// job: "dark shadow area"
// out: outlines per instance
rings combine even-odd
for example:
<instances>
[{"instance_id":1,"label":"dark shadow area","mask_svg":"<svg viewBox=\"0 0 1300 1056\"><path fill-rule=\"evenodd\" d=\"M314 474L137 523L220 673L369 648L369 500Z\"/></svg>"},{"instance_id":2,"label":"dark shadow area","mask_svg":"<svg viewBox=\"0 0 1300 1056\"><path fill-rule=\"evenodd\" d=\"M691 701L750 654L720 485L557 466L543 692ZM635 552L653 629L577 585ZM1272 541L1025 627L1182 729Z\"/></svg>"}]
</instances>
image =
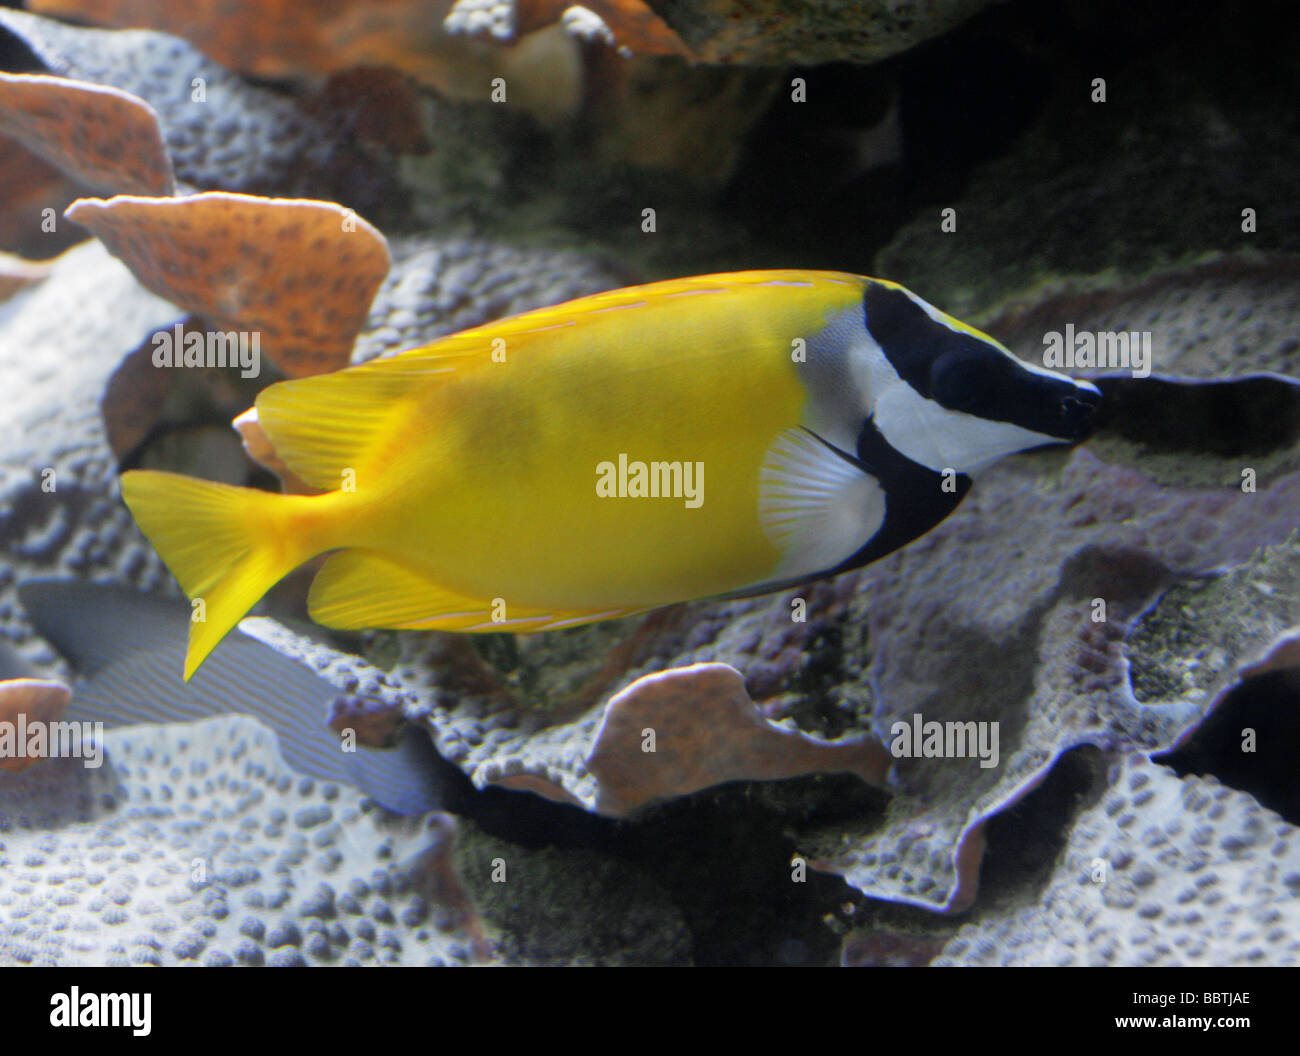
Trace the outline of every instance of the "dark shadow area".
<instances>
[{"instance_id":1,"label":"dark shadow area","mask_svg":"<svg viewBox=\"0 0 1300 1056\"><path fill-rule=\"evenodd\" d=\"M1106 788L1106 758L1100 750L1091 746L1081 746L1063 754L1040 785L1010 808L990 818L986 828L987 845L980 874L980 894L972 916L978 918L982 910L1002 906L1010 902L1034 901L1053 875L1057 859L1065 847L1077 816L1098 801Z\"/></svg>"},{"instance_id":2,"label":"dark shadow area","mask_svg":"<svg viewBox=\"0 0 1300 1056\"><path fill-rule=\"evenodd\" d=\"M1300 382L1260 375L1210 381L1172 380L1156 377L1107 376L1094 379L1105 397L1094 418L1095 431L1111 433L1153 451L1199 453L1228 458L1263 455L1294 446L1300 439Z\"/></svg>"},{"instance_id":3,"label":"dark shadow area","mask_svg":"<svg viewBox=\"0 0 1300 1056\"><path fill-rule=\"evenodd\" d=\"M1291 668L1266 672L1246 679L1234 687L1192 735L1178 749L1152 756L1153 761L1169 767L1178 775L1213 776L1226 785L1249 794L1294 825L1300 825L1300 780L1296 780L1300 755L1300 669Z\"/></svg>"}]
</instances>

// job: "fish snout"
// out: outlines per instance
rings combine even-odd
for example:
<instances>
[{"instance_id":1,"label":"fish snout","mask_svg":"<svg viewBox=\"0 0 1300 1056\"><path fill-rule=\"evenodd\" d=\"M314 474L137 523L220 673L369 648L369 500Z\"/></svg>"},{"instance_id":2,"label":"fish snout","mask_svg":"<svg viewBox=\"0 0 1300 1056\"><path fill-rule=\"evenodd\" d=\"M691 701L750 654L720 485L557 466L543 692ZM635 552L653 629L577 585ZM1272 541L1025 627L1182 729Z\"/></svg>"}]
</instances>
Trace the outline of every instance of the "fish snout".
<instances>
[{"instance_id":1,"label":"fish snout","mask_svg":"<svg viewBox=\"0 0 1300 1056\"><path fill-rule=\"evenodd\" d=\"M1060 421L1058 435L1072 443L1081 442L1090 436L1094 427L1094 416L1102 401L1102 393L1093 384L1083 381L1074 381L1073 390L1062 395L1060 399Z\"/></svg>"}]
</instances>

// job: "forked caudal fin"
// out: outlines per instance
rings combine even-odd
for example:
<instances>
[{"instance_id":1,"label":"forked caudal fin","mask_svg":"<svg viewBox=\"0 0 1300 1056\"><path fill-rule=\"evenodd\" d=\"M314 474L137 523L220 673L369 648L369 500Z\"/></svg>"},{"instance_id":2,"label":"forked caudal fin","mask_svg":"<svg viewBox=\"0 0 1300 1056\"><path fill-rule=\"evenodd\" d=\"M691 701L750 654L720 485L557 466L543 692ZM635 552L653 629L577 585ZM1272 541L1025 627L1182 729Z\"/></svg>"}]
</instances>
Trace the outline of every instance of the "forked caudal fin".
<instances>
[{"instance_id":1,"label":"forked caudal fin","mask_svg":"<svg viewBox=\"0 0 1300 1056\"><path fill-rule=\"evenodd\" d=\"M322 549L301 527L309 497L281 495L158 471L137 470L124 473L120 481L123 498L139 525L194 604L183 677L187 682L210 652L276 582Z\"/></svg>"}]
</instances>

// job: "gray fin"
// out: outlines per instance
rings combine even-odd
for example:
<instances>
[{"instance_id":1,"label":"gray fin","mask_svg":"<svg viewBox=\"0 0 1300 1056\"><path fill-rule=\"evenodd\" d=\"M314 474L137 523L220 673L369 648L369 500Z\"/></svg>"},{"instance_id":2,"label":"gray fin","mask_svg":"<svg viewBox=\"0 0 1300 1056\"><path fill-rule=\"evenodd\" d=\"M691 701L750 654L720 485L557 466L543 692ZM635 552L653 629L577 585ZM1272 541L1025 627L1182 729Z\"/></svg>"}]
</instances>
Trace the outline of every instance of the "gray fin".
<instances>
[{"instance_id":1,"label":"gray fin","mask_svg":"<svg viewBox=\"0 0 1300 1056\"><path fill-rule=\"evenodd\" d=\"M258 718L276 733L281 757L297 773L320 780L354 785L392 812L414 815L441 806L436 750L424 732L410 727L395 749L378 749L357 744L355 752L342 752L338 735L327 726L327 707L342 692L307 668L235 629L215 650L189 683L181 681L190 609L186 602L143 594L125 587L71 580L36 579L20 584L19 595L38 631L67 657L83 678L76 686L66 719L103 722L107 726L199 720L232 711Z\"/></svg>"},{"instance_id":2,"label":"gray fin","mask_svg":"<svg viewBox=\"0 0 1300 1056\"><path fill-rule=\"evenodd\" d=\"M33 666L25 661L4 640L0 638L0 681L19 678L38 677Z\"/></svg>"}]
</instances>

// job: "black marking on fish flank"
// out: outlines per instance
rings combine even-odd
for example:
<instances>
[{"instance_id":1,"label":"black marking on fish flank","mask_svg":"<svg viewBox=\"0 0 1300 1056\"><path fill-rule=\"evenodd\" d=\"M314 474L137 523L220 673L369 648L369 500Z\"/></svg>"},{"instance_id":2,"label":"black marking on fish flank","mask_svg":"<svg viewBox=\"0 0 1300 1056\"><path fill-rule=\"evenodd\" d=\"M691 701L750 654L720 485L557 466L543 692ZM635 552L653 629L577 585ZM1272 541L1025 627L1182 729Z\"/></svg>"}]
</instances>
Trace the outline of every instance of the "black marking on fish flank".
<instances>
[{"instance_id":1,"label":"black marking on fish flank","mask_svg":"<svg viewBox=\"0 0 1300 1056\"><path fill-rule=\"evenodd\" d=\"M858 437L856 460L842 451L841 456L853 461L881 484L886 496L886 515L880 530L857 551L829 572L836 574L854 569L875 561L925 534L944 520L959 504L971 487L971 478L964 474L936 472L907 458L886 440L872 419L867 418Z\"/></svg>"}]
</instances>

